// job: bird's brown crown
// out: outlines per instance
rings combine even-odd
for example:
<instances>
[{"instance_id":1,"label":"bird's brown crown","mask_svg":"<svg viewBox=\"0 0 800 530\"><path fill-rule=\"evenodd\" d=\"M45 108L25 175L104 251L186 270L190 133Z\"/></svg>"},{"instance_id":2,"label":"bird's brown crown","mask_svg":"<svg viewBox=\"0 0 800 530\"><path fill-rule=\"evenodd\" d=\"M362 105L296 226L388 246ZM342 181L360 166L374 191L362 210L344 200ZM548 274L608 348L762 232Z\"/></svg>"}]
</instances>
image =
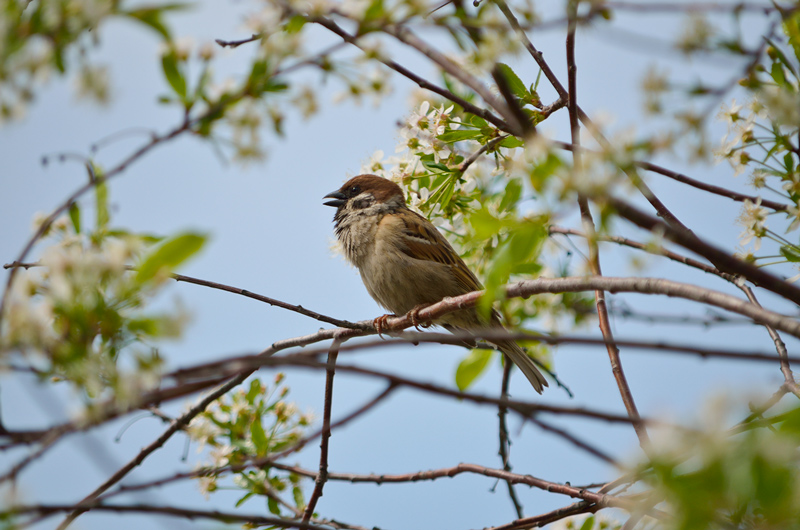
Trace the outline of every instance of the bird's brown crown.
<instances>
[{"instance_id":1,"label":"bird's brown crown","mask_svg":"<svg viewBox=\"0 0 800 530\"><path fill-rule=\"evenodd\" d=\"M371 193L377 203L387 202L391 198L395 196L404 197L402 189L396 183L384 178L369 174L365 174L354 177L349 180L340 188L339 192L350 198L357 196L366 191Z\"/></svg>"}]
</instances>

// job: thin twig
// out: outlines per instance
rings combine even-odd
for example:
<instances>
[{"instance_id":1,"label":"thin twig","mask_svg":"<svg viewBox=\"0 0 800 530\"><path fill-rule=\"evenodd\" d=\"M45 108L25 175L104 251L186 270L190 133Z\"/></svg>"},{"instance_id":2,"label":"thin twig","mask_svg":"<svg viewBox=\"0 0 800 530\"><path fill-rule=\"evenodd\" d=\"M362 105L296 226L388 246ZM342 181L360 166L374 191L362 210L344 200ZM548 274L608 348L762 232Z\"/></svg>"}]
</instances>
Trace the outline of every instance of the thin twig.
<instances>
[{"instance_id":1,"label":"thin twig","mask_svg":"<svg viewBox=\"0 0 800 530\"><path fill-rule=\"evenodd\" d=\"M661 232L665 238L706 258L720 270L731 274L740 275L752 282L784 298L800 305L800 288L775 276L756 266L741 260L714 246L703 241L695 235L675 228L670 225L652 217L624 201L611 197L604 198L616 211L620 216L642 228L655 233Z\"/></svg>"},{"instance_id":2,"label":"thin twig","mask_svg":"<svg viewBox=\"0 0 800 530\"><path fill-rule=\"evenodd\" d=\"M437 94L460 106L467 112L482 118L504 132L512 133L512 128L504 121L488 110L477 106L449 91L432 83L391 59L379 56L375 59L417 84L419 87ZM325 17L307 17L309 21L321 25L338 36L344 41L355 46L363 51L363 46L358 42L358 37L350 34L333 21Z\"/></svg>"},{"instance_id":3,"label":"thin twig","mask_svg":"<svg viewBox=\"0 0 800 530\"><path fill-rule=\"evenodd\" d=\"M791 392L796 396L800 398L800 386L796 381L790 365L788 352L785 344L776 330L769 325L765 325L767 330L775 345L777 351L780 357L780 368L785 380L784 383L785 388ZM761 306L752 290L741 281L738 285L748 298L750 302L759 307Z\"/></svg>"},{"instance_id":4,"label":"thin twig","mask_svg":"<svg viewBox=\"0 0 800 530\"><path fill-rule=\"evenodd\" d=\"M563 429L554 426L538 418L534 417L529 420L545 431L558 435L577 447L585 451L603 461L616 467L620 467L620 464L612 457L603 451Z\"/></svg>"},{"instance_id":5,"label":"thin twig","mask_svg":"<svg viewBox=\"0 0 800 530\"><path fill-rule=\"evenodd\" d=\"M301 314L316 320L340 327L358 329L371 329L371 326L366 326L362 323L356 323L345 320L338 319L307 309L300 305L290 304L274 298L252 292L248 290L220 283L175 273L171 273L170 277L177 281L211 288L240 295L245 297L263 302L267 304ZM21 267L26 269L41 266L40 262L32 262L26 263L14 262L5 264L4 263L3 268L7 269L15 267ZM135 271L135 267L128 267L128 270Z\"/></svg>"},{"instance_id":6,"label":"thin twig","mask_svg":"<svg viewBox=\"0 0 800 530\"><path fill-rule=\"evenodd\" d=\"M665 257L669 259L698 269L704 272L718 276L730 281L736 280L731 274L724 273L709 265L666 249L667 248L641 243L624 237L607 235L601 235L595 234L594 237L599 241L610 242L625 246L653 254ZM549 226L548 230L550 234L574 235L580 237L587 238L586 234L574 229L554 226Z\"/></svg>"},{"instance_id":7,"label":"thin twig","mask_svg":"<svg viewBox=\"0 0 800 530\"><path fill-rule=\"evenodd\" d=\"M508 407L503 404L498 406L498 413L499 423L498 427L499 435L499 449L498 453L501 459L503 470L511 472L512 468L509 458L509 454L511 442L509 438L506 418L507 420ZM515 492L513 482L506 480L509 497L513 505L517 518L524 518L524 510ZM508 389L510 381L511 363L506 359L504 364L503 375L501 385L501 399L506 400L509 398Z\"/></svg>"},{"instance_id":8,"label":"thin twig","mask_svg":"<svg viewBox=\"0 0 800 530\"><path fill-rule=\"evenodd\" d=\"M482 146L459 165L458 171L463 174L467 169L471 165L479 159L484 154L490 151L508 137L508 135L503 135L491 140Z\"/></svg>"},{"instance_id":9,"label":"thin twig","mask_svg":"<svg viewBox=\"0 0 800 530\"><path fill-rule=\"evenodd\" d=\"M531 528L542 527L548 524L576 515L587 513L594 513L601 509L601 506L585 501L581 501L546 513L517 520L510 523L485 529L483 530L522 530Z\"/></svg>"},{"instance_id":10,"label":"thin twig","mask_svg":"<svg viewBox=\"0 0 800 530\"><path fill-rule=\"evenodd\" d=\"M144 490L172 483L177 481L211 475L219 475L227 473L235 473L250 468L262 468L277 465L277 460L286 457L299 451L312 441L322 435L322 428L298 441L291 446L278 453L254 459L240 464L215 467L205 467L188 472L176 473L172 475L137 484L123 484L114 490L99 497L98 501L104 501L112 497L134 491ZM390 384L384 390L349 414L331 424L330 429L332 431L360 417L386 399L398 386Z\"/></svg>"},{"instance_id":11,"label":"thin twig","mask_svg":"<svg viewBox=\"0 0 800 530\"><path fill-rule=\"evenodd\" d=\"M192 419L202 412L215 400L237 386L249 376L252 370L241 373L206 396L186 412L171 422L170 426L155 440L142 449L137 455L78 503L79 508L73 509L59 526L57 530L64 530L78 517L90 508L84 508L84 506L91 506L98 498L104 492L124 478L128 473L138 466L152 453L163 446L172 435L186 427Z\"/></svg>"},{"instance_id":12,"label":"thin twig","mask_svg":"<svg viewBox=\"0 0 800 530\"><path fill-rule=\"evenodd\" d=\"M682 183L704 191L740 202L749 201L754 203L760 198L755 196L741 193L718 186L712 185L692 178L680 173L646 161L638 161L633 164L641 168L667 177ZM789 205L761 198L760 205L776 211L787 211Z\"/></svg>"},{"instance_id":13,"label":"thin twig","mask_svg":"<svg viewBox=\"0 0 800 530\"><path fill-rule=\"evenodd\" d=\"M637 503L629 499L591 491L566 484L546 480L530 475L523 475L470 463L461 463L455 466L431 470L396 475L382 474L372 474L328 473L328 479L332 481L344 481L354 483L373 483L377 484L418 482L423 481L432 481L444 478L451 478L461 474L476 474L502 480L508 480L515 484L525 485L542 490L588 501L604 506L611 506L630 510L635 509ZM304 476L315 478L319 474L313 471L294 466L276 465L275 467Z\"/></svg>"},{"instance_id":14,"label":"thin twig","mask_svg":"<svg viewBox=\"0 0 800 530\"><path fill-rule=\"evenodd\" d=\"M303 521L306 522L310 520L319 499L323 494L324 485L328 477L328 457L329 441L331 434L331 425L330 421L332 406L333 384L335 372L335 366L339 348L342 341L339 337L335 337L330 347L327 360L322 433L321 436L319 472L315 480L315 486L303 516Z\"/></svg>"},{"instance_id":15,"label":"thin twig","mask_svg":"<svg viewBox=\"0 0 800 530\"><path fill-rule=\"evenodd\" d=\"M134 513L157 514L188 519L208 519L228 523L241 523L250 525L269 526L281 528L293 528L301 530L330 530L330 527L289 519L251 514L244 514L237 512L223 512L215 510L203 510L183 508L171 506L139 505L111 505L95 503L81 505L82 511L101 511L119 513ZM59 513L74 511L75 505L50 505L16 506L0 512L0 516L38 514L44 516L51 516Z\"/></svg>"},{"instance_id":16,"label":"thin twig","mask_svg":"<svg viewBox=\"0 0 800 530\"><path fill-rule=\"evenodd\" d=\"M623 403L631 419L642 449L647 453L650 443L646 428L639 420L640 415L621 363L619 350L614 341L606 304L604 290L595 290L595 297L599 327L605 340L613 375L618 386ZM566 39L566 54L568 78L568 106L572 145L579 147L573 151L573 160L576 171L581 172L580 129L577 96L577 67L575 59L575 36L577 24L572 18L577 16L578 0L568 2L568 14L570 18ZM587 239L590 251L589 262L592 272L597 276L602 276L595 228L591 211L586 197L580 194L578 199L581 218L584 229L588 235Z\"/></svg>"},{"instance_id":17,"label":"thin twig","mask_svg":"<svg viewBox=\"0 0 800 530\"><path fill-rule=\"evenodd\" d=\"M371 329L371 326L367 327L360 323L355 323L330 317L305 308L300 305L295 305L291 304L247 290L219 283L178 274L171 274L172 278L179 282L184 282L207 287L233 293L263 302L273 306L295 312L322 322L345 328L362 329Z\"/></svg>"},{"instance_id":18,"label":"thin twig","mask_svg":"<svg viewBox=\"0 0 800 530\"><path fill-rule=\"evenodd\" d=\"M262 38L262 34L258 33L254 33L250 37L238 40L229 40L215 39L215 41L219 46L224 47L235 48L244 44L248 43L253 42Z\"/></svg>"}]
</instances>

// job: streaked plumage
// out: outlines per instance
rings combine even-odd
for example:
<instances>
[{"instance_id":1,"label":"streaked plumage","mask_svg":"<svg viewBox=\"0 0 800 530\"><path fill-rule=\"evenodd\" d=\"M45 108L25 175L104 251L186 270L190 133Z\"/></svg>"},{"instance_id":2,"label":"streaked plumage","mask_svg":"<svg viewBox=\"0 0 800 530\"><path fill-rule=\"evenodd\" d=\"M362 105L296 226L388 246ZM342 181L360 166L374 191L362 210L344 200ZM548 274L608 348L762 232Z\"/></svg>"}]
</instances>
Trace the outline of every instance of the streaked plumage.
<instances>
[{"instance_id":1,"label":"streaked plumage","mask_svg":"<svg viewBox=\"0 0 800 530\"><path fill-rule=\"evenodd\" d=\"M480 282L440 232L427 219L407 208L401 188L389 180L372 175L360 175L349 180L338 190L325 196L331 200L324 204L338 208L334 217L335 232L349 261L356 266L369 293L379 304L396 315L403 315L418 307L435 303L447 298L482 289ZM548 384L530 357L514 341L497 341L497 347L522 371L539 394ZM475 309L467 309L446 315L436 322L450 330L502 327L498 314L493 311L490 323L482 320Z\"/></svg>"}]
</instances>

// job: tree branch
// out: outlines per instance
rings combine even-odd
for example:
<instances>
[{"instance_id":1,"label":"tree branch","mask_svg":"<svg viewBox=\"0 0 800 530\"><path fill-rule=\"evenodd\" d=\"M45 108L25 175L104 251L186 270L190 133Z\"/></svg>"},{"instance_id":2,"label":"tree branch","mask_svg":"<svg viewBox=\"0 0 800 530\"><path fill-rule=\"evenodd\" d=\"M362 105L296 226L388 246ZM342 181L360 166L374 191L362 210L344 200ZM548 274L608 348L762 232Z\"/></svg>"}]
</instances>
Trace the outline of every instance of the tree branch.
<instances>
[{"instance_id":1,"label":"tree branch","mask_svg":"<svg viewBox=\"0 0 800 530\"><path fill-rule=\"evenodd\" d=\"M319 472L315 480L315 486L303 516L303 522L309 521L313 514L316 505L319 499L323 494L324 485L328 478L328 451L329 441L331 434L331 416L333 387L336 359L341 341L337 336L331 344L328 354L326 371L325 394L324 401L323 424L321 434L320 455Z\"/></svg>"}]
</instances>

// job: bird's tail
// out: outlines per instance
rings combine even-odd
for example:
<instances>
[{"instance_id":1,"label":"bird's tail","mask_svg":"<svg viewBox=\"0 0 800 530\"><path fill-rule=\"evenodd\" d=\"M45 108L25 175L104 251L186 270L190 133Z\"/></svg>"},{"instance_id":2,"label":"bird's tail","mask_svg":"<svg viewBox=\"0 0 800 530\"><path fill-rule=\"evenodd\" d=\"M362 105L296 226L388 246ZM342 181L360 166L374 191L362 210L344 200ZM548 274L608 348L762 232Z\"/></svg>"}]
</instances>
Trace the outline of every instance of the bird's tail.
<instances>
[{"instance_id":1,"label":"bird's tail","mask_svg":"<svg viewBox=\"0 0 800 530\"><path fill-rule=\"evenodd\" d=\"M540 394L543 392L543 387L549 386L547 381L539 370L534 362L516 342L512 341L498 341L497 346L523 373L536 391Z\"/></svg>"}]
</instances>

